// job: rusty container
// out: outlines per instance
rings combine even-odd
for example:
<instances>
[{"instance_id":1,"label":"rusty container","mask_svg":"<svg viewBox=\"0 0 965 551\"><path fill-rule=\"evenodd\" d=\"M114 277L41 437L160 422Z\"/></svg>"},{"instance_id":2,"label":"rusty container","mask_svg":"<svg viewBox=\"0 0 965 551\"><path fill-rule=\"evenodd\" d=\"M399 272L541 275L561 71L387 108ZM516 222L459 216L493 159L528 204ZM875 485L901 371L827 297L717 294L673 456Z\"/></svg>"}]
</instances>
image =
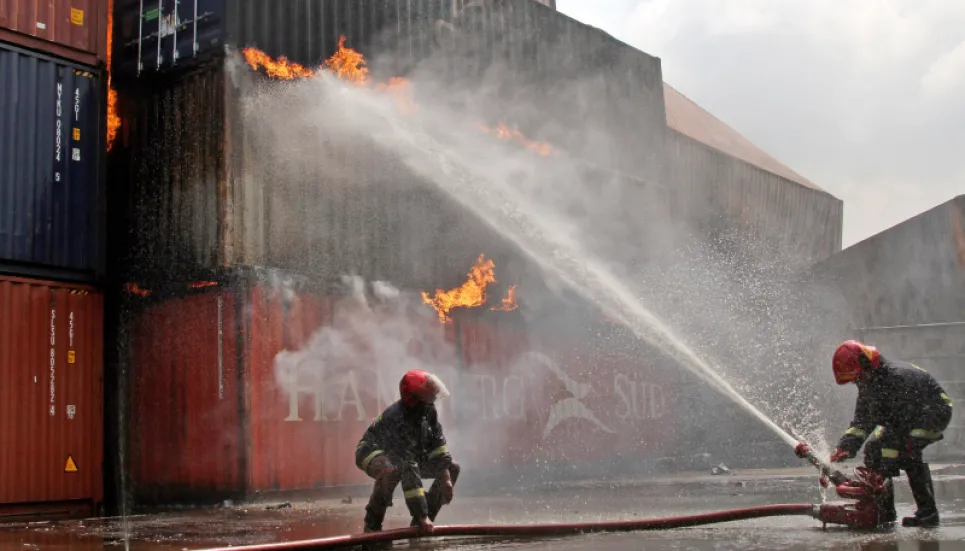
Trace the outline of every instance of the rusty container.
<instances>
[{"instance_id":1,"label":"rusty container","mask_svg":"<svg viewBox=\"0 0 965 551\"><path fill-rule=\"evenodd\" d=\"M11 43L73 61L91 67L106 65L108 58L107 44L110 0L5 0L0 6L0 41Z\"/></svg>"},{"instance_id":2,"label":"rusty container","mask_svg":"<svg viewBox=\"0 0 965 551\"><path fill-rule=\"evenodd\" d=\"M48 512L86 510L90 512L102 501L103 411L102 401L103 345L103 300L101 294L90 287L0 276L0 367L3 383L0 387L0 453L0 515L33 510Z\"/></svg>"}]
</instances>

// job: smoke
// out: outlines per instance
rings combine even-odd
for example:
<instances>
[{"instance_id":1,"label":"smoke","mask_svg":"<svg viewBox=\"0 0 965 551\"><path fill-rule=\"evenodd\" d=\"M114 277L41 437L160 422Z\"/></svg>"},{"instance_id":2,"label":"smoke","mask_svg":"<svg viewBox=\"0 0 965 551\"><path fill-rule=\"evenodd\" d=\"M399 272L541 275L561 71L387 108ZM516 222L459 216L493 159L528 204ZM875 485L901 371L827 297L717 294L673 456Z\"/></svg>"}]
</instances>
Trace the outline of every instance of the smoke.
<instances>
[{"instance_id":1,"label":"smoke","mask_svg":"<svg viewBox=\"0 0 965 551\"><path fill-rule=\"evenodd\" d=\"M374 403L383 409L398 399L397 383L407 370L420 369L437 374L445 381L454 371L457 360L454 346L446 340L443 326L417 304L414 297L404 294L387 282L374 282L369 286L358 276L344 278L341 290L344 296L334 304L331 320L317 329L301 348L279 352L273 362L277 387L292 396L309 389L317 396L317 406L324 409L315 415L341 417L346 404L366 410ZM363 418L374 418L375 412Z\"/></svg>"}]
</instances>

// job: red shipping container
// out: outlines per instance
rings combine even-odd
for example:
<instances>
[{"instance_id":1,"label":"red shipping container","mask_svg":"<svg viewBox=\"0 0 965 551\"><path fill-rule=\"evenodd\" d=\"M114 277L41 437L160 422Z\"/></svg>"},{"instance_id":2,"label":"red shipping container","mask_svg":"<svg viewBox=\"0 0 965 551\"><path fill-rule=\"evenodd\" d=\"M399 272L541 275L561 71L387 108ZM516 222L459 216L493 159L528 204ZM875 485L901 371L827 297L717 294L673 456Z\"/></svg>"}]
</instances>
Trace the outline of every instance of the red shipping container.
<instances>
[{"instance_id":1,"label":"red shipping container","mask_svg":"<svg viewBox=\"0 0 965 551\"><path fill-rule=\"evenodd\" d=\"M146 307L134 327L130 437L136 500L158 502L180 499L218 499L262 492L287 491L370 483L354 464L354 448L370 422L397 398L397 383L405 364L375 370L377 349L343 330L338 335L356 350L346 362L307 355L298 358L301 379L287 387L275 361L280 352L301 350L319 329L333 324L334 300L314 294L256 285L220 288ZM673 453L673 379L612 353L581 357L580 350L522 335L519 331L497 330L486 323L462 320L442 325L430 310L423 318L408 320L402 341L408 356L435 366L455 397L442 403L440 414L457 459L470 468L503 468L523 465L534 460L563 464L663 456Z\"/></svg>"},{"instance_id":2,"label":"red shipping container","mask_svg":"<svg viewBox=\"0 0 965 551\"><path fill-rule=\"evenodd\" d=\"M105 65L108 59L107 42L110 0L2 0L0 4L0 40L20 45L26 48L42 51L89 66Z\"/></svg>"},{"instance_id":3,"label":"red shipping container","mask_svg":"<svg viewBox=\"0 0 965 551\"><path fill-rule=\"evenodd\" d=\"M0 514L29 507L40 509L76 508L79 501L91 508L102 502L103 414L102 396L103 380L103 299L99 293L88 287L6 277L0 277L0 385L0 487Z\"/></svg>"}]
</instances>

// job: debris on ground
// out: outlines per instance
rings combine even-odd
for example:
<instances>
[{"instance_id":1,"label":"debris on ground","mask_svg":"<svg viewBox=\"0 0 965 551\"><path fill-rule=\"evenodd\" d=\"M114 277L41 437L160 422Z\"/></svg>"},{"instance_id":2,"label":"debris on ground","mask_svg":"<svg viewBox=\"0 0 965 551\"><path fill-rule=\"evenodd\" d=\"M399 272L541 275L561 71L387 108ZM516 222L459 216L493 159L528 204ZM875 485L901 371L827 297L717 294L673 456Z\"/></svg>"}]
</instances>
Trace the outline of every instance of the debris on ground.
<instances>
[{"instance_id":1,"label":"debris on ground","mask_svg":"<svg viewBox=\"0 0 965 551\"><path fill-rule=\"evenodd\" d=\"M724 464L722 463L712 469L711 472L712 475L730 475L734 473Z\"/></svg>"},{"instance_id":2,"label":"debris on ground","mask_svg":"<svg viewBox=\"0 0 965 551\"><path fill-rule=\"evenodd\" d=\"M290 509L292 508L292 504L288 502L287 502L272 506L268 506L267 505L266 510L275 510Z\"/></svg>"}]
</instances>

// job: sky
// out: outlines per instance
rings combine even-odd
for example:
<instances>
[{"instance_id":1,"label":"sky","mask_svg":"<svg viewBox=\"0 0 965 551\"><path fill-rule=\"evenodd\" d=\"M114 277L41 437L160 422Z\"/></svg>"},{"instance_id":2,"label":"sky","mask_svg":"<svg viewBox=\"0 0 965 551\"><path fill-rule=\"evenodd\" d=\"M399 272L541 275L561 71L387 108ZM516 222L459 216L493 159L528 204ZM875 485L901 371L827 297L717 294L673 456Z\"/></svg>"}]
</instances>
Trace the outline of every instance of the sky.
<instances>
[{"instance_id":1,"label":"sky","mask_svg":"<svg viewBox=\"0 0 965 551\"><path fill-rule=\"evenodd\" d=\"M789 167L844 201L843 245L847 247L965 192L965 0L556 0L558 10L661 59L664 80Z\"/></svg>"}]
</instances>

